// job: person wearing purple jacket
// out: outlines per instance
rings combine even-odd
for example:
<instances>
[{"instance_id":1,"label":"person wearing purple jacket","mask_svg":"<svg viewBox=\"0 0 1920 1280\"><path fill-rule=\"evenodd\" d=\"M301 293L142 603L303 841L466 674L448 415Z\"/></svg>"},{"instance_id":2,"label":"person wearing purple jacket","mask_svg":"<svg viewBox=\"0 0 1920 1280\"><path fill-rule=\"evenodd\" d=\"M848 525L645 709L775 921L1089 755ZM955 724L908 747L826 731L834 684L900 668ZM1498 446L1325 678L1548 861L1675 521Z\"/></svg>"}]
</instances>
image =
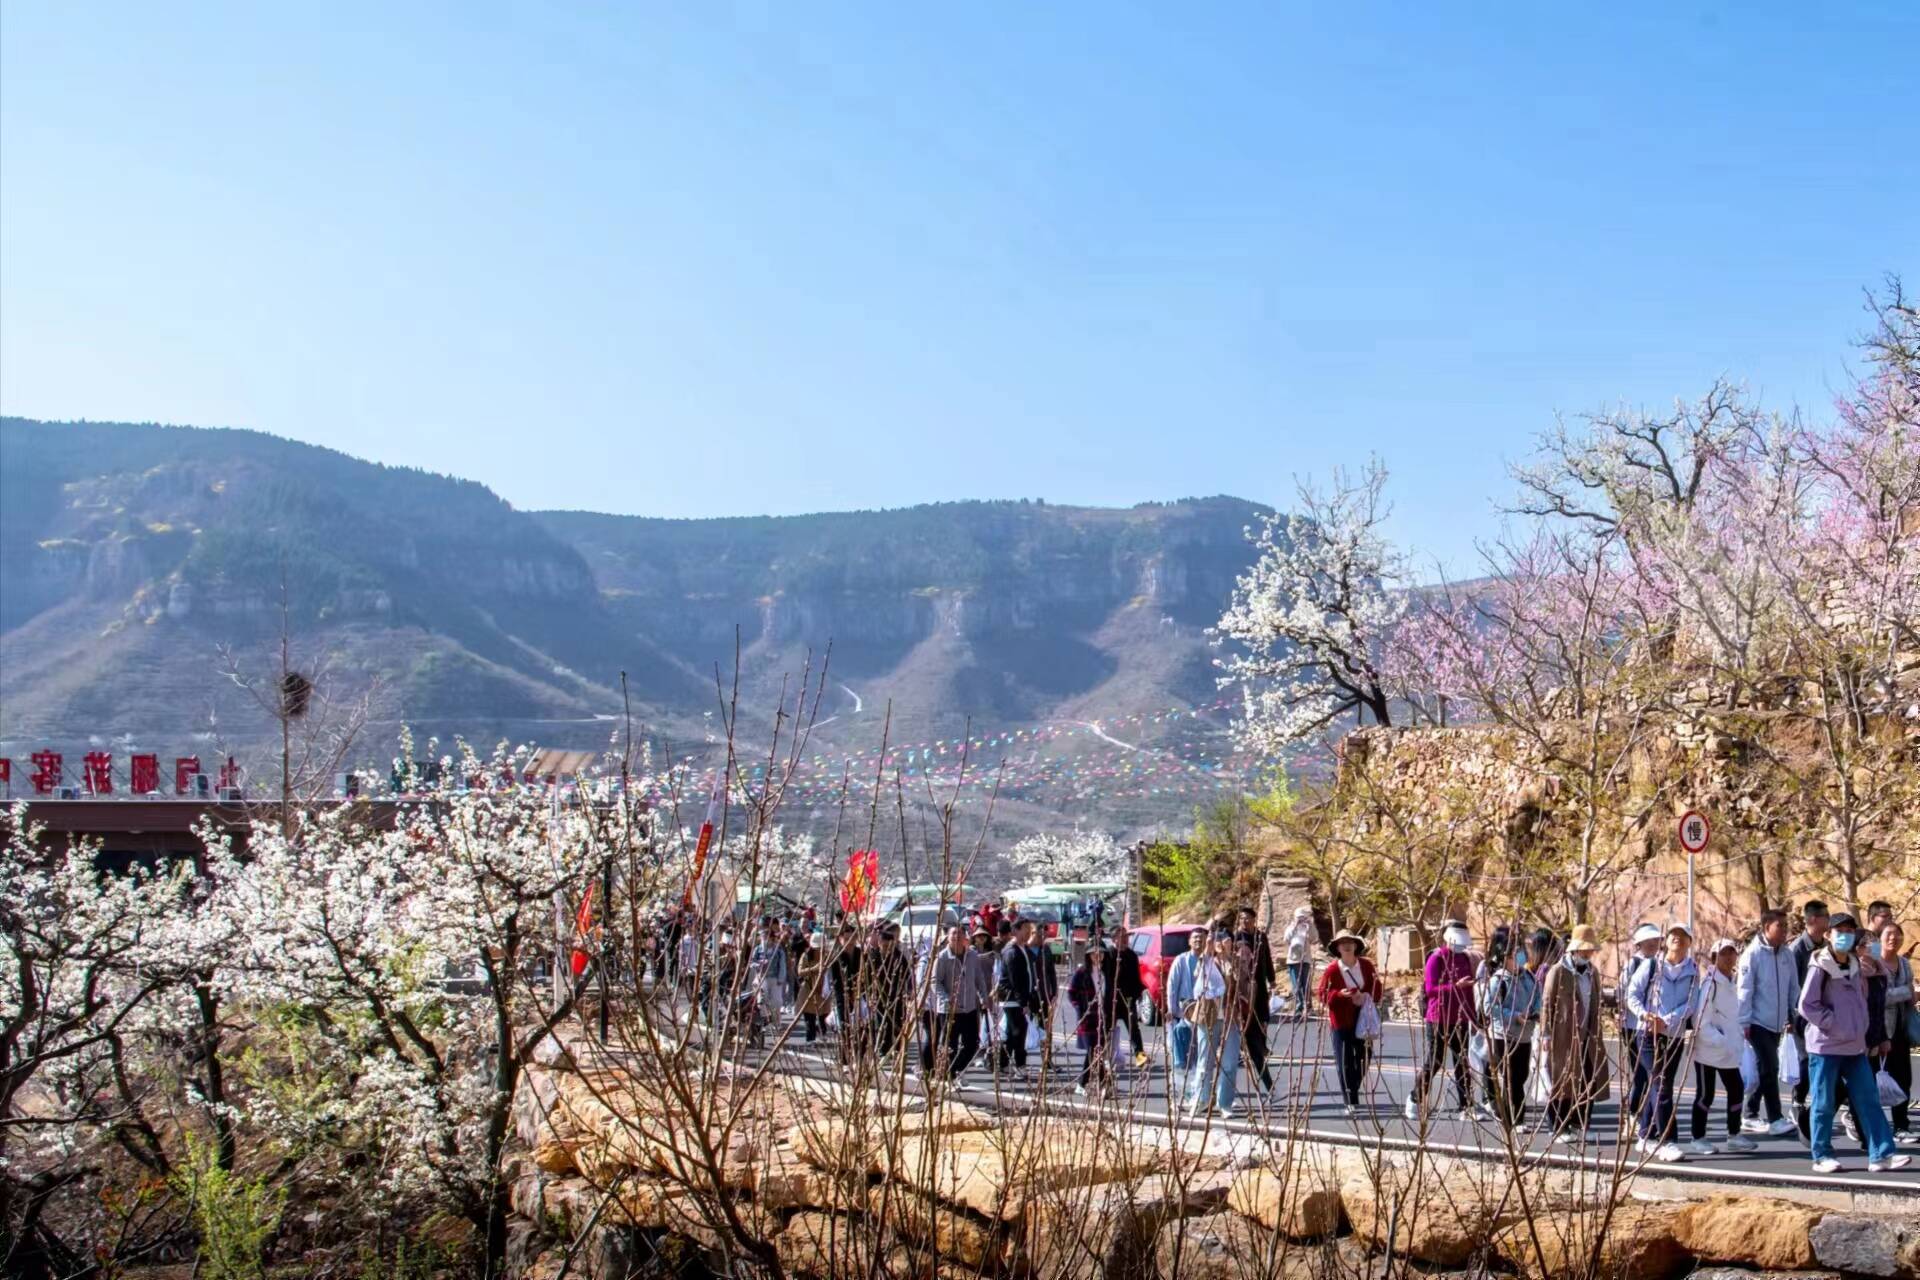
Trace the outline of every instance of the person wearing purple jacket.
<instances>
[{"instance_id":1,"label":"person wearing purple jacket","mask_svg":"<svg viewBox=\"0 0 1920 1280\"><path fill-rule=\"evenodd\" d=\"M1417 1124L1433 1078L1442 1068L1451 1052L1456 1100L1462 1120L1472 1120L1468 1053L1473 1013L1476 963L1468 949L1472 938L1463 922L1449 919L1442 928L1444 947L1428 956L1424 973L1426 1055L1405 1105L1406 1119Z\"/></svg>"},{"instance_id":2,"label":"person wearing purple jacket","mask_svg":"<svg viewBox=\"0 0 1920 1280\"><path fill-rule=\"evenodd\" d=\"M1832 916L1828 944L1812 954L1797 1008L1805 1022L1811 1098L1811 1151L1815 1173L1838 1173L1843 1167L1833 1154L1832 1138L1838 1091L1843 1085L1850 1096L1859 1129L1866 1142L1870 1173L1902 1168L1911 1163L1911 1157L1895 1153L1895 1145L1867 1057L1869 1017L1866 982L1854 950L1859 933L1855 919L1845 912Z\"/></svg>"}]
</instances>

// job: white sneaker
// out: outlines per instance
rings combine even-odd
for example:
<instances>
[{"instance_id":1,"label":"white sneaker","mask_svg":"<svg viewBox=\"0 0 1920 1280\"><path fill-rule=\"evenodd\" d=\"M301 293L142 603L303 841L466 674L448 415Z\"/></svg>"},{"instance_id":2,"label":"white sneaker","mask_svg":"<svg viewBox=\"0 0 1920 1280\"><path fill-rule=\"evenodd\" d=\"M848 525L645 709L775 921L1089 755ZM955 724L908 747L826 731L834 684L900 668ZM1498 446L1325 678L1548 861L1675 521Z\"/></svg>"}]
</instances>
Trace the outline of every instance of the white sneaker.
<instances>
[{"instance_id":1,"label":"white sneaker","mask_svg":"<svg viewBox=\"0 0 1920 1280\"><path fill-rule=\"evenodd\" d=\"M1408 1122L1417 1124L1420 1119L1419 1105L1416 1099L1410 1096L1404 1104L1404 1115Z\"/></svg>"},{"instance_id":2,"label":"white sneaker","mask_svg":"<svg viewBox=\"0 0 1920 1280\"><path fill-rule=\"evenodd\" d=\"M1818 1174L1831 1174L1843 1171L1844 1166L1835 1158L1830 1157L1812 1161L1812 1171Z\"/></svg>"},{"instance_id":3,"label":"white sneaker","mask_svg":"<svg viewBox=\"0 0 1920 1280\"><path fill-rule=\"evenodd\" d=\"M1086 1086L1082 1085L1076 1085L1074 1092L1076 1096L1084 1097L1088 1095L1088 1090Z\"/></svg>"},{"instance_id":4,"label":"white sneaker","mask_svg":"<svg viewBox=\"0 0 1920 1280\"><path fill-rule=\"evenodd\" d=\"M1730 1152L1747 1153L1758 1150L1758 1143L1744 1134L1729 1136L1725 1144L1725 1149Z\"/></svg>"},{"instance_id":5,"label":"white sneaker","mask_svg":"<svg viewBox=\"0 0 1920 1280\"><path fill-rule=\"evenodd\" d=\"M1192 1120L1202 1120L1207 1116L1209 1108L1203 1104L1195 1103L1187 1106L1186 1113L1187 1117Z\"/></svg>"},{"instance_id":6,"label":"white sneaker","mask_svg":"<svg viewBox=\"0 0 1920 1280\"><path fill-rule=\"evenodd\" d=\"M1797 1126L1793 1120L1784 1116L1780 1119L1772 1122L1768 1126L1766 1132L1771 1136L1784 1136L1797 1133Z\"/></svg>"},{"instance_id":7,"label":"white sneaker","mask_svg":"<svg viewBox=\"0 0 1920 1280\"><path fill-rule=\"evenodd\" d=\"M1685 1160L1685 1152L1677 1145L1670 1143L1659 1145L1653 1152L1654 1159L1663 1163L1676 1163Z\"/></svg>"},{"instance_id":8,"label":"white sneaker","mask_svg":"<svg viewBox=\"0 0 1920 1280\"><path fill-rule=\"evenodd\" d=\"M1649 1140L1642 1138L1634 1140L1633 1149L1636 1153L1645 1154L1652 1154L1656 1148Z\"/></svg>"},{"instance_id":9,"label":"white sneaker","mask_svg":"<svg viewBox=\"0 0 1920 1280\"><path fill-rule=\"evenodd\" d=\"M1840 1113L1840 1119L1841 1127L1850 1141L1858 1142L1860 1138L1857 1122L1850 1108L1849 1109Z\"/></svg>"},{"instance_id":10,"label":"white sneaker","mask_svg":"<svg viewBox=\"0 0 1920 1280\"><path fill-rule=\"evenodd\" d=\"M1870 1160L1867 1165L1867 1171L1872 1172L1882 1172L1893 1171L1905 1168L1912 1163L1912 1157L1904 1155L1896 1155L1882 1160Z\"/></svg>"},{"instance_id":11,"label":"white sneaker","mask_svg":"<svg viewBox=\"0 0 1920 1280\"><path fill-rule=\"evenodd\" d=\"M1462 1108L1456 1114L1456 1118L1463 1123L1473 1123L1476 1119L1477 1112L1472 1109Z\"/></svg>"},{"instance_id":12,"label":"white sneaker","mask_svg":"<svg viewBox=\"0 0 1920 1280\"><path fill-rule=\"evenodd\" d=\"M1894 1140L1898 1146L1920 1146L1920 1132L1904 1131L1896 1134Z\"/></svg>"},{"instance_id":13,"label":"white sneaker","mask_svg":"<svg viewBox=\"0 0 1920 1280\"><path fill-rule=\"evenodd\" d=\"M1472 1114L1473 1118L1483 1121L1492 1121L1496 1118L1494 1112L1487 1105L1482 1104L1474 1106Z\"/></svg>"},{"instance_id":14,"label":"white sneaker","mask_svg":"<svg viewBox=\"0 0 1920 1280\"><path fill-rule=\"evenodd\" d=\"M1566 1145L1572 1145L1582 1136L1570 1131L1564 1130L1555 1134L1552 1140L1555 1144Z\"/></svg>"},{"instance_id":15,"label":"white sneaker","mask_svg":"<svg viewBox=\"0 0 1920 1280\"><path fill-rule=\"evenodd\" d=\"M1709 1156L1718 1153L1713 1144L1703 1139L1698 1139L1689 1143L1685 1149L1687 1153L1700 1156Z\"/></svg>"},{"instance_id":16,"label":"white sneaker","mask_svg":"<svg viewBox=\"0 0 1920 1280\"><path fill-rule=\"evenodd\" d=\"M1358 1112L1358 1107L1351 1103L1343 1105L1343 1112L1346 1118L1352 1118L1356 1116Z\"/></svg>"}]
</instances>

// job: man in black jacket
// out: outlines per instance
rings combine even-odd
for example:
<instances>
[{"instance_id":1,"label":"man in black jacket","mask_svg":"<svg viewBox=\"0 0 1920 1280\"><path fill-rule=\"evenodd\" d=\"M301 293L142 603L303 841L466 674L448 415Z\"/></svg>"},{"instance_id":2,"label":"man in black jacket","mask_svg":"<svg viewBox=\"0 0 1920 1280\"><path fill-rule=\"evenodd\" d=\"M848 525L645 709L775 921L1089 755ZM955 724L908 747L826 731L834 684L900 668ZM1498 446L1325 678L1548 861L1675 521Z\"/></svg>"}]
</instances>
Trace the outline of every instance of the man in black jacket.
<instances>
[{"instance_id":1,"label":"man in black jacket","mask_svg":"<svg viewBox=\"0 0 1920 1280\"><path fill-rule=\"evenodd\" d=\"M1259 1081L1260 1087L1270 1094L1275 1087L1268 1064L1268 1025L1272 987L1276 976L1276 970L1267 934L1257 928L1257 915L1251 906L1242 906L1237 913L1235 939L1251 948L1254 958L1252 1005L1244 1038L1244 1049L1250 1076Z\"/></svg>"},{"instance_id":2,"label":"man in black jacket","mask_svg":"<svg viewBox=\"0 0 1920 1280\"><path fill-rule=\"evenodd\" d=\"M999 1071L1006 1072L1010 1064L1024 1074L1027 1064L1028 1015L1036 1006L1036 989L1032 951L1033 924L1029 921L1023 921L1014 927L1011 940L999 950L995 996L1003 1018L1003 1033L996 1064Z\"/></svg>"},{"instance_id":3,"label":"man in black jacket","mask_svg":"<svg viewBox=\"0 0 1920 1280\"><path fill-rule=\"evenodd\" d=\"M1115 1001L1114 1024L1125 1023L1128 1028L1136 1068L1144 1066L1147 1061L1138 1012L1140 998L1145 992L1138 953L1132 950L1125 925L1116 925L1111 932L1112 946L1108 953L1108 985Z\"/></svg>"},{"instance_id":4,"label":"man in black jacket","mask_svg":"<svg viewBox=\"0 0 1920 1280\"><path fill-rule=\"evenodd\" d=\"M855 993L859 983L863 951L859 944L859 933L851 923L842 923L837 931L830 966L836 1022L838 1029L840 1051L843 1057L851 1053L856 1038L850 1034Z\"/></svg>"}]
</instances>

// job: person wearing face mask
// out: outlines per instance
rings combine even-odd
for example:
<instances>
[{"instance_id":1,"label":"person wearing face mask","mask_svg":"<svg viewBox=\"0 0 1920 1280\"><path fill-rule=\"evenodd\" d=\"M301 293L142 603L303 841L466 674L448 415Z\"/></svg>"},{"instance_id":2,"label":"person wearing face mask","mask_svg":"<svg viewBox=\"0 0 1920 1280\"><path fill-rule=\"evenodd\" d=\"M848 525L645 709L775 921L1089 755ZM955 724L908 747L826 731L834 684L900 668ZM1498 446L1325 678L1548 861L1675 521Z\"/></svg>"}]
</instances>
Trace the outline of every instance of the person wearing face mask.
<instances>
[{"instance_id":1,"label":"person wearing face mask","mask_svg":"<svg viewBox=\"0 0 1920 1280\"><path fill-rule=\"evenodd\" d=\"M1804 930L1792 943L1790 950L1795 961L1800 987L1804 990L1812 956L1826 944L1830 923L1828 905L1819 900L1808 900L1802 908ZM1811 1133L1808 1106L1810 1084L1805 1037L1806 1023L1796 1011L1792 1022L1793 1050L1798 1056L1801 1066L1798 1082L1794 1085L1792 1096L1796 1123L1802 1137L1811 1140Z\"/></svg>"},{"instance_id":2,"label":"person wearing face mask","mask_svg":"<svg viewBox=\"0 0 1920 1280\"><path fill-rule=\"evenodd\" d=\"M1407 1121L1418 1124L1434 1076L1440 1072L1451 1053L1456 1100L1461 1120L1472 1120L1468 1051L1473 1011L1476 964L1469 952L1471 937L1463 922L1449 919L1442 928L1443 947L1429 955L1424 972L1426 1056L1404 1108Z\"/></svg>"},{"instance_id":3,"label":"person wearing face mask","mask_svg":"<svg viewBox=\"0 0 1920 1280\"><path fill-rule=\"evenodd\" d=\"M1798 1010L1806 1025L1806 1043L1809 1057L1811 1150L1814 1172L1828 1174L1843 1170L1833 1151L1832 1137L1839 1090L1844 1084L1866 1143L1869 1172L1896 1170L1911 1164L1911 1157L1897 1153L1887 1117L1881 1108L1868 1056L1870 1028L1866 982L1855 949L1860 937L1856 920L1847 912L1832 916L1830 942L1812 955Z\"/></svg>"},{"instance_id":4,"label":"person wearing face mask","mask_svg":"<svg viewBox=\"0 0 1920 1280\"><path fill-rule=\"evenodd\" d=\"M1675 922L1665 930L1665 952L1651 964L1640 966L1637 979L1628 986L1628 1005L1641 1027L1642 1071L1647 1080L1639 1121L1637 1150L1667 1164L1684 1159L1685 1152L1672 1140L1676 1118L1676 1076L1688 1049L1688 1039L1699 978L1697 968L1690 957L1691 935L1686 927Z\"/></svg>"},{"instance_id":5,"label":"person wearing face mask","mask_svg":"<svg viewBox=\"0 0 1920 1280\"><path fill-rule=\"evenodd\" d=\"M1557 1143L1568 1144L1584 1141L1594 1104L1607 1098L1610 1091L1608 1057L1600 1020L1600 978L1591 961L1599 946L1596 930L1589 924L1575 925L1561 959L1545 966L1541 1006L1541 1034L1548 1084L1547 1125Z\"/></svg>"}]
</instances>

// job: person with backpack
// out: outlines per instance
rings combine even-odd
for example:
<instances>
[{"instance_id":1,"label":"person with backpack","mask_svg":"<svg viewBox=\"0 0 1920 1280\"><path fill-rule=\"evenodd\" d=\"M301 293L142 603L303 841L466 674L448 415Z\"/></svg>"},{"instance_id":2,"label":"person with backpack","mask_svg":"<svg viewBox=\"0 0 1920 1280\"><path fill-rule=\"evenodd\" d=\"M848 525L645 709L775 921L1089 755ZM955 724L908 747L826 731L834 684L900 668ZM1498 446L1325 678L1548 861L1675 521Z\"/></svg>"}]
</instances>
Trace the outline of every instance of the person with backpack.
<instances>
[{"instance_id":1,"label":"person with backpack","mask_svg":"<svg viewBox=\"0 0 1920 1280\"><path fill-rule=\"evenodd\" d=\"M1699 980L1698 970L1690 956L1692 937L1687 927L1676 922L1665 929L1665 953L1638 967L1635 979L1628 986L1628 1005L1641 1029L1641 1069L1646 1078L1636 1150L1666 1164L1684 1160L1685 1152L1672 1141L1676 1117L1676 1078L1688 1047L1688 1033Z\"/></svg>"},{"instance_id":2,"label":"person with backpack","mask_svg":"<svg viewBox=\"0 0 1920 1280\"><path fill-rule=\"evenodd\" d=\"M1869 1038L1880 1033L1870 1026L1866 983L1855 948L1860 934L1854 916L1844 912L1831 916L1829 941L1810 956L1807 979L1802 989L1798 1009L1805 1026L1809 1081L1811 1154L1815 1173L1832 1174L1844 1168L1833 1152L1832 1137L1839 1092L1844 1086L1867 1147L1869 1173L1907 1168L1912 1157L1896 1152L1891 1129L1881 1106L1868 1057Z\"/></svg>"},{"instance_id":3,"label":"person with backpack","mask_svg":"<svg viewBox=\"0 0 1920 1280\"><path fill-rule=\"evenodd\" d=\"M1376 1027L1378 1022L1378 1003L1383 997L1383 988L1371 961L1365 958L1365 941L1350 931L1342 931L1332 939L1334 958L1322 973L1317 994L1327 1013L1344 1110L1348 1117L1356 1115L1360 1104L1360 1092L1367 1068L1371 1045L1359 1026L1363 1011L1373 1007Z\"/></svg>"},{"instance_id":4,"label":"person with backpack","mask_svg":"<svg viewBox=\"0 0 1920 1280\"><path fill-rule=\"evenodd\" d=\"M1730 939L1722 938L1715 943L1696 995L1693 1016L1694 1097L1691 1112L1691 1155L1711 1155L1717 1151L1706 1135L1717 1083L1724 1087L1726 1097L1727 1151L1743 1153L1755 1151L1758 1144L1742 1133L1742 1108L1744 1088L1739 1066L1747 1041L1742 1034L1740 993L1736 971L1741 949Z\"/></svg>"},{"instance_id":5,"label":"person with backpack","mask_svg":"<svg viewBox=\"0 0 1920 1280\"><path fill-rule=\"evenodd\" d=\"M1770 1135L1783 1136L1796 1130L1795 1122L1784 1115L1779 1082L1780 1055L1783 1045L1788 1052L1796 1052L1790 1037L1800 986L1799 968L1788 945L1786 912L1771 908L1761 913L1758 932L1741 956L1737 972L1738 1015L1744 1041L1753 1047L1758 1078L1757 1086L1744 1101L1745 1118L1756 1121L1764 1105Z\"/></svg>"}]
</instances>

